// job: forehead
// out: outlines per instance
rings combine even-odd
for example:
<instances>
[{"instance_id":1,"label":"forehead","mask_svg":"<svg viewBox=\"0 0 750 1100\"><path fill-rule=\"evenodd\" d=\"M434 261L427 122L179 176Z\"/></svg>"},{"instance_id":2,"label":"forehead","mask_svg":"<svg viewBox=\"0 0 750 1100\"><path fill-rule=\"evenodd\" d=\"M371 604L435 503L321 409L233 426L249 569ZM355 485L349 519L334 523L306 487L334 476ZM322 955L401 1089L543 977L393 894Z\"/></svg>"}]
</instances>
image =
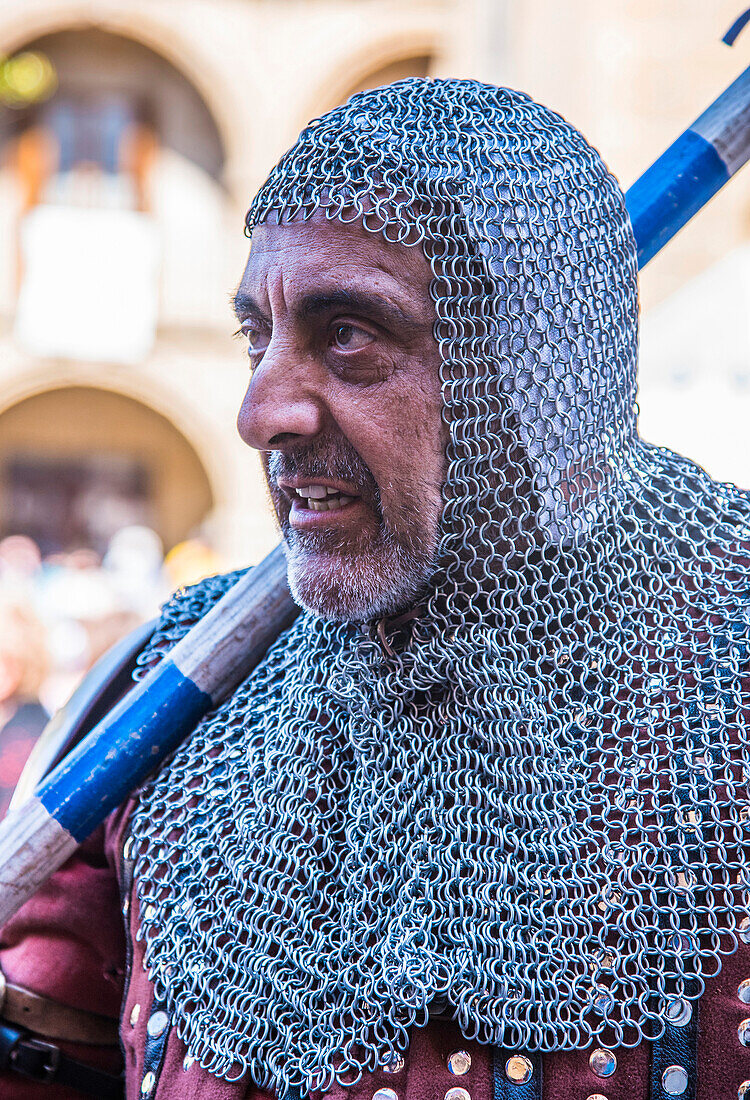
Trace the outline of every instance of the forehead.
<instances>
[{"instance_id":1,"label":"forehead","mask_svg":"<svg viewBox=\"0 0 750 1100\"><path fill-rule=\"evenodd\" d=\"M386 240L381 231L365 229L360 221L345 222L327 218L321 211L306 220L298 219L285 222L267 221L253 230L250 254L240 287L257 295L265 290L270 280L281 278L291 291L297 286L308 290L322 282L350 289L360 285L389 297L395 293L415 301L429 302L429 288L432 277L431 269L419 245L409 245Z\"/></svg>"}]
</instances>

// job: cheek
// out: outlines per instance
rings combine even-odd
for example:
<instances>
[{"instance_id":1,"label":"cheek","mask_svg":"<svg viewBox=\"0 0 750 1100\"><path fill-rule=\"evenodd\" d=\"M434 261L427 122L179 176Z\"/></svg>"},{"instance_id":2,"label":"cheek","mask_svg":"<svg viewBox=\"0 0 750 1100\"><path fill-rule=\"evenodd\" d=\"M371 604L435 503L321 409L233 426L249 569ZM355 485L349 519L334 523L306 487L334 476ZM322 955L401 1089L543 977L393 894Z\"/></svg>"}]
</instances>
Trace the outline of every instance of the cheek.
<instances>
[{"instance_id":1,"label":"cheek","mask_svg":"<svg viewBox=\"0 0 750 1100\"><path fill-rule=\"evenodd\" d=\"M362 453L362 458L367 462L384 498L397 499L405 489L409 494L426 492L436 498L440 497L445 474L446 458L447 428L443 425L439 408L424 402L408 403L405 399L393 409L391 415L380 416L370 424L374 430L369 435L366 453Z\"/></svg>"}]
</instances>

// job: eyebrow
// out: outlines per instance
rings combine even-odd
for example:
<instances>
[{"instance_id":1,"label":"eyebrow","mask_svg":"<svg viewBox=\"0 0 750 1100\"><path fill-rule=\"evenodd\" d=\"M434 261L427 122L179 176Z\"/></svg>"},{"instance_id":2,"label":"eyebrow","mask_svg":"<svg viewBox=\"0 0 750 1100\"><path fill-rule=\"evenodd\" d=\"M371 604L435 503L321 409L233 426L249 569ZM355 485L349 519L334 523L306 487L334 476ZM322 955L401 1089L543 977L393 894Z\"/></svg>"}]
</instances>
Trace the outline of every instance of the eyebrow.
<instances>
[{"instance_id":1,"label":"eyebrow","mask_svg":"<svg viewBox=\"0 0 750 1100\"><path fill-rule=\"evenodd\" d=\"M393 325L415 326L417 322L415 318L399 306L377 294L360 291L350 291L336 289L329 291L325 290L307 295L301 301L298 312L304 317L316 316L337 309L342 309L355 313L378 317Z\"/></svg>"},{"instance_id":2,"label":"eyebrow","mask_svg":"<svg viewBox=\"0 0 750 1100\"><path fill-rule=\"evenodd\" d=\"M337 288L330 290L322 290L305 295L296 307L295 314L304 319L321 315L336 309L342 309L352 312L380 318L387 324L407 326L413 328L419 327L419 320L394 303L377 294L360 291L349 291ZM232 302L235 313L240 321L252 317L267 324L269 319L252 295L240 288L233 297Z\"/></svg>"},{"instance_id":3,"label":"eyebrow","mask_svg":"<svg viewBox=\"0 0 750 1100\"><path fill-rule=\"evenodd\" d=\"M238 320L244 320L251 316L259 320L267 321L268 320L255 299L247 292L239 288L231 299L232 308Z\"/></svg>"}]
</instances>

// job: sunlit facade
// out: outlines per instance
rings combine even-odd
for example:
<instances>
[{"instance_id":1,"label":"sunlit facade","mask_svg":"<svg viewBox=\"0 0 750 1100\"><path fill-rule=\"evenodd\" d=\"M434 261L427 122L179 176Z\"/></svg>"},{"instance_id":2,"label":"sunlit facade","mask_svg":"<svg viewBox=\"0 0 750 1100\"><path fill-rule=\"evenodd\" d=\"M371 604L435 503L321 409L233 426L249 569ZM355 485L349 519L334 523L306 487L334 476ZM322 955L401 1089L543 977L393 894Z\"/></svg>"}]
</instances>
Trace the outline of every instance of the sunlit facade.
<instances>
[{"instance_id":1,"label":"sunlit facade","mask_svg":"<svg viewBox=\"0 0 750 1100\"><path fill-rule=\"evenodd\" d=\"M155 528L166 550L198 533L213 545L227 567L258 560L276 539L256 461L236 436L233 424L247 377L242 345L234 340L229 300L244 263L243 215L250 196L305 122L360 89L409 75L470 75L527 89L585 130L626 187L750 59L750 33L730 52L717 41L737 13L735 4L669 0L625 4L611 0L397 0L42 0L5 0L0 10L0 216L0 537L21 531L32 536L45 554L87 545L102 554L116 529L137 523ZM750 421L748 324L738 320L719 353L710 336L712 305L731 292L746 316L750 177L739 177L644 275L644 424L654 441L679 444L719 474L750 484L748 445L705 423L726 399ZM671 331L684 333L688 314L694 329L685 356L673 351Z\"/></svg>"}]
</instances>

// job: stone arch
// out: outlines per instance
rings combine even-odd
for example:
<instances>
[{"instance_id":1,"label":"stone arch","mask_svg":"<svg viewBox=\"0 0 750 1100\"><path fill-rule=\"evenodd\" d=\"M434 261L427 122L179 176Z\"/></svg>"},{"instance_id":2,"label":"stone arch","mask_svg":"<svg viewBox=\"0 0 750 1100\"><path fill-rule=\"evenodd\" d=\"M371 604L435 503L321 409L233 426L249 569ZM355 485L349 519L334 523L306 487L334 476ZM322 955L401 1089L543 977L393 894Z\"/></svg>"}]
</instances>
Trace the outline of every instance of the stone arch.
<instances>
[{"instance_id":1,"label":"stone arch","mask_svg":"<svg viewBox=\"0 0 750 1100\"><path fill-rule=\"evenodd\" d=\"M214 507L228 498L229 486L225 485L224 464L216 453L216 437L208 425L199 425L194 410L184 408L168 395L152 392L155 388L128 376L117 379L116 386L104 380L93 370L68 373L34 373L4 384L0 413L0 465L14 448L28 455L35 452L63 459L79 454L108 452L141 458L153 478L154 524L167 548L187 535L209 517ZM81 398L89 398L90 423L70 417L70 411ZM52 431L45 429L44 418L55 408L69 423L58 424ZM171 494L181 495L182 500L169 498Z\"/></svg>"},{"instance_id":2,"label":"stone arch","mask_svg":"<svg viewBox=\"0 0 750 1100\"><path fill-rule=\"evenodd\" d=\"M352 94L363 87L372 87L398 77L387 77L382 81L378 81L379 74L394 70L399 65L405 66L419 59L425 59L427 63L425 75L431 75L441 51L441 40L437 29L420 28L406 38L404 33L369 43L337 66L328 76L325 83L316 89L315 96L308 101L306 115L300 125L305 125L310 119L327 111L345 100Z\"/></svg>"}]
</instances>

